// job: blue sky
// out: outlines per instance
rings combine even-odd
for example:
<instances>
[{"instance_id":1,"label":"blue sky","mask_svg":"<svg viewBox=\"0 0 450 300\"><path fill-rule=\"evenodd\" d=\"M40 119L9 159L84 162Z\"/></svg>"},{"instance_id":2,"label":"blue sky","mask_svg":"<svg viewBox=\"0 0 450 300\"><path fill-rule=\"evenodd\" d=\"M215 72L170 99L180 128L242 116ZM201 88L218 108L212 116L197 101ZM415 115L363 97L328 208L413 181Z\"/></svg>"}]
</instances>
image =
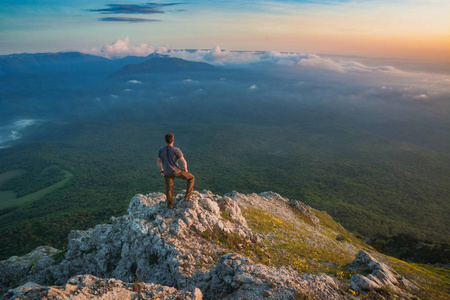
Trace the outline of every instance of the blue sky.
<instances>
[{"instance_id":1,"label":"blue sky","mask_svg":"<svg viewBox=\"0 0 450 300\"><path fill-rule=\"evenodd\" d=\"M103 47L117 40L129 37L129 42L134 45L146 44L156 47L167 45L175 49L190 48L211 48L217 45L224 49L235 50L265 50L339 54L382 57L417 58L432 60L447 60L450 49L450 1L438 0L419 0L307 1L160 1L156 2L120 1L53 0L41 1L21 1L3 0L0 4L0 54L69 51Z\"/></svg>"}]
</instances>

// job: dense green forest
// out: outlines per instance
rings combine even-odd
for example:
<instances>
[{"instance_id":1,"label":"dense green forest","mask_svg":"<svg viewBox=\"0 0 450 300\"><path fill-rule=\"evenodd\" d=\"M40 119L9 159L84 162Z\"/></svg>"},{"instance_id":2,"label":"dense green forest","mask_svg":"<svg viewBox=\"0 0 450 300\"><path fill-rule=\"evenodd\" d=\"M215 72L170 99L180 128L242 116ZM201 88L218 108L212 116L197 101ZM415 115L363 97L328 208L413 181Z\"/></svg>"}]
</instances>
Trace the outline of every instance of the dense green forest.
<instances>
[{"instance_id":1,"label":"dense green forest","mask_svg":"<svg viewBox=\"0 0 450 300\"><path fill-rule=\"evenodd\" d=\"M0 173L15 170L24 170L23 174L6 181L0 186L0 190L14 190L18 193L31 193L64 178L63 169L74 174L65 185L35 201L0 211L0 239L1 259L26 253L38 245L48 244L61 248L67 241L66 236L71 229L84 229L99 223L108 222L110 217L125 214L130 199L135 193L164 192L164 184L156 166L157 151L164 143L163 137L166 132L174 132L176 140L175 145L181 148L189 164L189 169L196 177L196 190L208 189L217 194L222 194L236 190L243 193L257 193L270 190L289 198L298 199L320 210L325 210L348 229L365 237L377 234L390 235L407 233L419 238L446 242L450 240L449 210L450 156L442 153L342 125L325 125L319 122L306 127L301 122L286 125L231 123L182 123L170 124L147 122L91 122L50 123L35 129L25 141L13 147L0 150ZM185 188L180 180L175 186L177 192Z\"/></svg>"},{"instance_id":2,"label":"dense green forest","mask_svg":"<svg viewBox=\"0 0 450 300\"><path fill-rule=\"evenodd\" d=\"M84 66L76 72L72 67L60 74L60 63L54 62L55 74L44 64L32 74L15 73L2 79L0 85L0 258L27 253L36 246L48 244L61 248L67 241L66 237L71 229L84 229L125 213L131 197L137 193L164 192L164 184L156 165L157 151L164 143L164 133L175 133L175 145L181 148L196 179L195 190L209 189L217 195L235 190L244 193L274 191L285 197L302 201L318 210L325 210L348 229L364 237L408 234L420 240L450 241L450 112L449 93L445 75L404 73L391 69L366 68L339 72L317 68L302 68L295 63L303 57L289 57L281 64L264 60L239 66L211 66L170 58L131 58L113 61L91 57L97 65L84 61L85 55L73 54L73 66ZM183 182L176 182L176 193L184 188ZM132 62L139 64L127 67Z\"/></svg>"},{"instance_id":3,"label":"dense green forest","mask_svg":"<svg viewBox=\"0 0 450 300\"><path fill-rule=\"evenodd\" d=\"M427 264L433 264L448 265L450 262L450 245L447 243L436 243L428 241L419 241L407 234L400 234L392 237L374 236L370 238L367 242L380 252L393 256L405 261Z\"/></svg>"}]
</instances>

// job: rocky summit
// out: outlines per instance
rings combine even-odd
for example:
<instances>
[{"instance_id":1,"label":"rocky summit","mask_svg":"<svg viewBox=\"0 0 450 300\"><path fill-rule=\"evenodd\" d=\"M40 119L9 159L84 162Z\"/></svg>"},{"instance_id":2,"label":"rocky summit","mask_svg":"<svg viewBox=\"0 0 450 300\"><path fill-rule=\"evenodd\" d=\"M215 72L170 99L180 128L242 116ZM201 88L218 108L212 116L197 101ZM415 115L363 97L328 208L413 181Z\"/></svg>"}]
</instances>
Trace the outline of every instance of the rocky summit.
<instances>
[{"instance_id":1,"label":"rocky summit","mask_svg":"<svg viewBox=\"0 0 450 300\"><path fill-rule=\"evenodd\" d=\"M416 284L393 269L388 260L348 232L327 214L313 209L299 201L286 199L273 192L245 195L235 192L220 197L208 191L194 192L193 201L183 201L183 194L178 195L174 209L167 209L165 195L160 193L133 196L129 205L128 214L120 217L111 217L109 224L101 224L87 230L73 230L68 237L67 249L58 250L48 246L42 246L22 257L14 256L0 263L0 292L4 299L288 299L358 299L367 297L373 299L411 299L418 288Z\"/></svg>"}]
</instances>

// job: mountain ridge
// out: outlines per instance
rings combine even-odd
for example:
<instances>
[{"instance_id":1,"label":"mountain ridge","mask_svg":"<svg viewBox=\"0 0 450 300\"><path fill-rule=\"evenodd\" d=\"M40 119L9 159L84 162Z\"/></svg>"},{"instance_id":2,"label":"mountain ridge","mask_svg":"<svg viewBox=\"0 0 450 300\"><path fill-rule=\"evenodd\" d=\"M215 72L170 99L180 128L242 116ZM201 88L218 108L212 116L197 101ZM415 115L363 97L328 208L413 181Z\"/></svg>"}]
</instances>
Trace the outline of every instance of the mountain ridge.
<instances>
[{"instance_id":1,"label":"mountain ridge","mask_svg":"<svg viewBox=\"0 0 450 300\"><path fill-rule=\"evenodd\" d=\"M114 72L126 65L131 64L139 64L144 62L149 59L157 57L164 57L166 56L154 53L147 56L128 56L118 59L111 59L101 56L89 54L81 52L50 52L46 53L25 53L4 55L0 55L0 76L12 76L20 74L47 74L64 73L71 74L80 72L87 73L109 73Z\"/></svg>"},{"instance_id":2,"label":"mountain ridge","mask_svg":"<svg viewBox=\"0 0 450 300\"><path fill-rule=\"evenodd\" d=\"M123 67L109 76L110 77L122 77L126 76L143 74L154 73L168 72L191 71L211 71L217 68L207 63L200 62L196 62L185 60L180 58L161 56L153 56L144 62L136 64L129 64Z\"/></svg>"},{"instance_id":3,"label":"mountain ridge","mask_svg":"<svg viewBox=\"0 0 450 300\"><path fill-rule=\"evenodd\" d=\"M184 201L182 193L177 196L175 209L169 210L165 203L165 195L158 193L134 196L129 205L128 214L121 217L112 217L109 224L101 224L85 231L77 230L70 232L68 249L59 250L49 247L40 247L24 257L13 257L0 263L0 283L5 299L29 299L57 297L63 299L88 297L107 299L161 298L166 299L331 299L357 299L361 297L374 297L378 299L407 299L424 294L423 286L428 278L422 280L411 274L400 273L389 258L376 253L371 247L353 236L324 212L317 211L296 200L290 200L272 192L245 195L235 192L220 196L207 191L194 192L195 201Z\"/></svg>"},{"instance_id":4,"label":"mountain ridge","mask_svg":"<svg viewBox=\"0 0 450 300\"><path fill-rule=\"evenodd\" d=\"M5 55L0 56L0 65L1 75L6 76L23 73L28 74L57 73L64 72L83 71L87 70L89 66L93 66L97 67L106 65L109 63L109 59L103 57L86 54L79 52L61 52L57 53L47 53L27 54L29 53Z\"/></svg>"}]
</instances>

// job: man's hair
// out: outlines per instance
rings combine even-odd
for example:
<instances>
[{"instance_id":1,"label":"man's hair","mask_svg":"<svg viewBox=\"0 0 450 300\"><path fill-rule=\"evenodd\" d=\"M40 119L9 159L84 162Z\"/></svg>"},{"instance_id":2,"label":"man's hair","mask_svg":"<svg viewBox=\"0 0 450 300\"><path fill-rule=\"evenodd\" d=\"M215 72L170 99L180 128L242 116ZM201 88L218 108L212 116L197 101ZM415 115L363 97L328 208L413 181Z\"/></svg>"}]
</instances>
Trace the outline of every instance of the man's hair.
<instances>
[{"instance_id":1,"label":"man's hair","mask_svg":"<svg viewBox=\"0 0 450 300\"><path fill-rule=\"evenodd\" d=\"M165 140L167 144L169 144L173 142L174 140L174 135L171 133L169 133L165 135Z\"/></svg>"}]
</instances>

